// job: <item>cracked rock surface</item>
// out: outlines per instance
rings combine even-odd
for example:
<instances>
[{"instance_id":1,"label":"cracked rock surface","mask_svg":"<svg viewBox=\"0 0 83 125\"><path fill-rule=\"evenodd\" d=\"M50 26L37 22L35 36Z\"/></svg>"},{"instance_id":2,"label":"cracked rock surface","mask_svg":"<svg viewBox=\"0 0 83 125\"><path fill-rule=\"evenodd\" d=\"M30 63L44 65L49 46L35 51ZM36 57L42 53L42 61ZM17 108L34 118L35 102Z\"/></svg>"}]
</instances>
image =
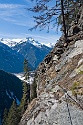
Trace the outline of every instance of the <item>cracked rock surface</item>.
<instances>
[{"instance_id":1,"label":"cracked rock surface","mask_svg":"<svg viewBox=\"0 0 83 125\"><path fill-rule=\"evenodd\" d=\"M69 41L70 41L67 46L65 46L64 39L61 37L59 41L58 41L53 49L46 57L43 61L38 67L37 72L37 80L36 78L37 86L37 98L32 100L24 114L19 124L20 125L72 125L83 125L83 31L80 32L70 37L69 36ZM81 16L82 17L83 15L83 10Z\"/></svg>"}]
</instances>

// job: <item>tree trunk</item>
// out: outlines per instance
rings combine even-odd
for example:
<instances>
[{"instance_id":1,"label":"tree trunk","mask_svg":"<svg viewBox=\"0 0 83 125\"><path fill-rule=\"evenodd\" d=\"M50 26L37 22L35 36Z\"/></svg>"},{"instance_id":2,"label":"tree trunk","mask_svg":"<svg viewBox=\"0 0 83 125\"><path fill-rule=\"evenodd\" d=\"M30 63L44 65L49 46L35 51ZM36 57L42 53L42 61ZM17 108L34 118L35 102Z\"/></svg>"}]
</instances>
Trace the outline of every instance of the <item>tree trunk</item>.
<instances>
[{"instance_id":1,"label":"tree trunk","mask_svg":"<svg viewBox=\"0 0 83 125\"><path fill-rule=\"evenodd\" d=\"M63 25L64 31L63 30L64 34L65 40L67 43L67 39L66 28L64 15L64 11L63 0L61 0L61 8L63 21Z\"/></svg>"}]
</instances>

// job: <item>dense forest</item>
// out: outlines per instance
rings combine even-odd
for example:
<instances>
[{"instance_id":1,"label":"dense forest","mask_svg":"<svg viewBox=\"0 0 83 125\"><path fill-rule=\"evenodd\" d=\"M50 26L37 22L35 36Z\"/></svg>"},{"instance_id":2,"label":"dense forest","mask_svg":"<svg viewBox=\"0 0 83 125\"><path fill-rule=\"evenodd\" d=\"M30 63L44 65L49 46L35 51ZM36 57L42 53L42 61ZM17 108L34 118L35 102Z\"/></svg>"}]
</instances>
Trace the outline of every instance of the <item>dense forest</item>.
<instances>
[{"instance_id":1,"label":"dense forest","mask_svg":"<svg viewBox=\"0 0 83 125\"><path fill-rule=\"evenodd\" d=\"M19 104L20 101L22 97L22 92L23 94L22 89L22 83L20 79L19 79L15 76L9 73L5 72L2 70L0 70L0 101L1 99L0 104L0 114L2 115L4 111L5 108L8 109L10 108L13 101L13 100L17 100L15 101Z\"/></svg>"}]
</instances>

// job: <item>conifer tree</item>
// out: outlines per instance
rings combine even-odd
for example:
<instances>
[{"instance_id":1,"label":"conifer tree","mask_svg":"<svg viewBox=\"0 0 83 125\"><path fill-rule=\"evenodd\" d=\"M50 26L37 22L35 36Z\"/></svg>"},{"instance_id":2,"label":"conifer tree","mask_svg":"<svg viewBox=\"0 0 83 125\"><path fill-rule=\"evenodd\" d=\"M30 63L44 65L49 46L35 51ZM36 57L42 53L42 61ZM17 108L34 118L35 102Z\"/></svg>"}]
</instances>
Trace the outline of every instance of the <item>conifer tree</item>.
<instances>
[{"instance_id":1,"label":"conifer tree","mask_svg":"<svg viewBox=\"0 0 83 125\"><path fill-rule=\"evenodd\" d=\"M27 89L26 88L27 92L26 91L27 94L27 98L29 103L30 101L30 88L29 77L29 73L30 69L28 64L28 60L26 58L24 61L24 71L25 81L26 79L25 85ZM23 91L23 93L24 93L24 92Z\"/></svg>"},{"instance_id":2,"label":"conifer tree","mask_svg":"<svg viewBox=\"0 0 83 125\"><path fill-rule=\"evenodd\" d=\"M18 118L17 105L15 100L14 100L10 109L9 108L8 116L6 120L6 125L18 125L19 120L18 119Z\"/></svg>"},{"instance_id":3,"label":"conifer tree","mask_svg":"<svg viewBox=\"0 0 83 125\"><path fill-rule=\"evenodd\" d=\"M8 115L8 111L5 107L3 117L3 122L2 123L3 125L7 125L7 119Z\"/></svg>"},{"instance_id":4,"label":"conifer tree","mask_svg":"<svg viewBox=\"0 0 83 125\"><path fill-rule=\"evenodd\" d=\"M83 2L79 0L63 0L64 10L64 17L65 21L66 33L68 37L68 31L71 26L72 21L75 21L73 22L78 23L78 16L79 12L78 14L81 4L82 6ZM63 30L62 16L62 15L60 12L58 19L58 25L62 25L61 30Z\"/></svg>"},{"instance_id":5,"label":"conifer tree","mask_svg":"<svg viewBox=\"0 0 83 125\"><path fill-rule=\"evenodd\" d=\"M37 16L33 16L34 20L35 20L36 24L32 29L31 27L31 30L35 29L39 27L41 30L46 28L47 27L49 31L49 28L54 28L58 25L56 24L60 24L62 28L61 28L64 34L65 39L67 42L67 34L69 27L69 23L71 23L71 20L72 22L74 16L73 15L75 11L76 7L77 9L78 1L79 1L80 4L83 4L82 0L31 0L31 1L35 1L36 5L35 3L34 7L27 9L35 13L37 13ZM50 3L50 7L49 5Z\"/></svg>"},{"instance_id":6,"label":"conifer tree","mask_svg":"<svg viewBox=\"0 0 83 125\"><path fill-rule=\"evenodd\" d=\"M28 84L25 82L23 84L23 96L21 100L21 102L19 108L19 109L22 115L24 113L28 106L29 101L30 97L30 92L29 94L30 89Z\"/></svg>"},{"instance_id":7,"label":"conifer tree","mask_svg":"<svg viewBox=\"0 0 83 125\"><path fill-rule=\"evenodd\" d=\"M23 95L21 101L21 102L18 108L20 115L20 116L24 113L28 106L28 104L30 101L30 89L29 76L29 69L28 62L25 58L24 63L24 70L25 82L23 84Z\"/></svg>"},{"instance_id":8,"label":"conifer tree","mask_svg":"<svg viewBox=\"0 0 83 125\"><path fill-rule=\"evenodd\" d=\"M24 61L24 72L25 80L29 79L29 71L28 60L26 58Z\"/></svg>"}]
</instances>

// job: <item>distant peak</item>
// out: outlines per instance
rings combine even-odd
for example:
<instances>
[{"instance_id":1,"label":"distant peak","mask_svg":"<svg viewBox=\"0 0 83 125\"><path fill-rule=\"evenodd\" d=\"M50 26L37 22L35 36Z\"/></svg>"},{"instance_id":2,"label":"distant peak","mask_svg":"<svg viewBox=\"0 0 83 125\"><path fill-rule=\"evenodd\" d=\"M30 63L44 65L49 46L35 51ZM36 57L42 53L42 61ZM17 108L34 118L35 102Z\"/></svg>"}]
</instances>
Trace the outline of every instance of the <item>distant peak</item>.
<instances>
[{"instance_id":1,"label":"distant peak","mask_svg":"<svg viewBox=\"0 0 83 125\"><path fill-rule=\"evenodd\" d=\"M55 46L51 43L46 43L48 44L37 42L39 41L33 40L35 39L31 37L27 37L25 38L18 38L10 39L6 38L8 39L1 38L1 40L0 41L5 44L9 46L9 47L13 47L17 44L27 43L27 42L39 48L41 48L43 44L44 45L48 47L53 48Z\"/></svg>"}]
</instances>

